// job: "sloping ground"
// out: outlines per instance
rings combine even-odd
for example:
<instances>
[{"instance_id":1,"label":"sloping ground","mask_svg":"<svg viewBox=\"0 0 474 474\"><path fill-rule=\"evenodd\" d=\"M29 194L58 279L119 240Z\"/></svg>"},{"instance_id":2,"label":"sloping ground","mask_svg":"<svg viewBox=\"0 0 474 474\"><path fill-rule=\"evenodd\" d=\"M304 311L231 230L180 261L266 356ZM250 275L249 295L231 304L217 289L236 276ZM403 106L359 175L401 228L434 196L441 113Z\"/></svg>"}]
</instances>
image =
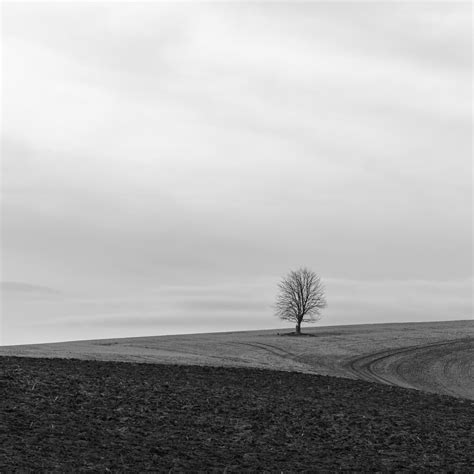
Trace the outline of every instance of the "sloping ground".
<instances>
[{"instance_id":1,"label":"sloping ground","mask_svg":"<svg viewBox=\"0 0 474 474\"><path fill-rule=\"evenodd\" d=\"M459 340L437 343L394 350L389 350L371 354L353 359L345 365L361 379L423 390L474 399L474 337Z\"/></svg>"},{"instance_id":2,"label":"sloping ground","mask_svg":"<svg viewBox=\"0 0 474 474\"><path fill-rule=\"evenodd\" d=\"M0 472L7 472L264 472L327 471L388 472L472 472L474 404L470 401L363 381L298 373L253 369L105 362L59 359L0 357Z\"/></svg>"},{"instance_id":3,"label":"sloping ground","mask_svg":"<svg viewBox=\"0 0 474 474\"><path fill-rule=\"evenodd\" d=\"M67 357L83 359L197 365L266 368L363 379L474 399L472 368L473 361L474 321L451 321L443 322L363 325L325 327L306 329L313 337L286 337L275 330L134 338L85 341L21 346L0 347L0 355L39 357Z\"/></svg>"}]
</instances>

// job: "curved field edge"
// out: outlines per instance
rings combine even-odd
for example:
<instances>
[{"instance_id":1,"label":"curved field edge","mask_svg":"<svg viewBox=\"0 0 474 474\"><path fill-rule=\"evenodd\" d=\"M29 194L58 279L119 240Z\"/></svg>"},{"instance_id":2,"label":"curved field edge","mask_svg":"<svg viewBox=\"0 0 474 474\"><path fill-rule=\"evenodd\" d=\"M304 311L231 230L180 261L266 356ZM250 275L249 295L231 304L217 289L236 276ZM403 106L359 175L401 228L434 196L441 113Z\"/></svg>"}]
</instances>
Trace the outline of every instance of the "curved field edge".
<instances>
[{"instance_id":1,"label":"curved field edge","mask_svg":"<svg viewBox=\"0 0 474 474\"><path fill-rule=\"evenodd\" d=\"M444 321L446 322L382 324L304 328L305 332L315 337L282 337L288 330L274 330L130 338L70 342L21 346L0 347L0 354L36 357L67 357L92 360L105 360L175 364L224 366L229 367L253 367L293 371L362 379L474 399L474 388L472 384L472 341L474 337L474 321Z\"/></svg>"},{"instance_id":2,"label":"curved field edge","mask_svg":"<svg viewBox=\"0 0 474 474\"><path fill-rule=\"evenodd\" d=\"M0 389L3 395L0 407L0 470L85 471L146 471L186 472L207 471L212 472L333 470L372 471L445 471L468 472L472 463L472 421L474 405L471 401L356 380L300 373L253 369L87 361L82 360L0 357Z\"/></svg>"}]
</instances>

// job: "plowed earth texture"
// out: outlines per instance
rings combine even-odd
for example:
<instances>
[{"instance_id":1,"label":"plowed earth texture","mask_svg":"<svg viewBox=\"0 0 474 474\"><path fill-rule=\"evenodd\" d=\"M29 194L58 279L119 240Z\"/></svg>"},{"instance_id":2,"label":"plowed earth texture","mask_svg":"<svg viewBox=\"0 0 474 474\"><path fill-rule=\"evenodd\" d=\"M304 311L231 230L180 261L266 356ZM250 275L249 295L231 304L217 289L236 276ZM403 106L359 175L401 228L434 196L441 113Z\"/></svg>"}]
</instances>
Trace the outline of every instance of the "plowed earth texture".
<instances>
[{"instance_id":1,"label":"plowed earth texture","mask_svg":"<svg viewBox=\"0 0 474 474\"><path fill-rule=\"evenodd\" d=\"M468 400L357 380L299 373L256 369L144 364L56 359L0 357L0 471L24 470L43 471L138 471L151 470L173 472L202 470L216 472L325 470L392 471L472 471L474 404Z\"/></svg>"}]
</instances>

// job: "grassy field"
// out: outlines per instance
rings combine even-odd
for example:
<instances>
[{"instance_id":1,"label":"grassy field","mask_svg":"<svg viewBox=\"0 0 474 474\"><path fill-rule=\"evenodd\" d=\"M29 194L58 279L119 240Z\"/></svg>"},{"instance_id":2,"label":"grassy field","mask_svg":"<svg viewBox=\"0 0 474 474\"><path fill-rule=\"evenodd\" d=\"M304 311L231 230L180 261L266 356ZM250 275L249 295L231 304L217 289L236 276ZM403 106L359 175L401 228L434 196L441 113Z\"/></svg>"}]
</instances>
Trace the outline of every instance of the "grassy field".
<instances>
[{"instance_id":1,"label":"grassy field","mask_svg":"<svg viewBox=\"0 0 474 474\"><path fill-rule=\"evenodd\" d=\"M67 342L63 343L0 347L0 355L71 358L108 361L119 361L193 365L264 368L361 379L385 383L432 392L474 399L474 378L472 374L472 355L474 347L474 321L361 325L309 328L304 331L313 337L291 337L285 334L292 330L274 330L131 338Z\"/></svg>"}]
</instances>

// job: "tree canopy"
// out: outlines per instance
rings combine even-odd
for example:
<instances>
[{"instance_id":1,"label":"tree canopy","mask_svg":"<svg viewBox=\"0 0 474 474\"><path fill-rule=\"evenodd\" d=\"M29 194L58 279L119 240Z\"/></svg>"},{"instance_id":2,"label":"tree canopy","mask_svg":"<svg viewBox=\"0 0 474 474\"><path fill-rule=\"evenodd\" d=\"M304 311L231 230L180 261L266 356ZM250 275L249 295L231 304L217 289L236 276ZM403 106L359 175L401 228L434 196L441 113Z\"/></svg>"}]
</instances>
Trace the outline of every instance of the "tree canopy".
<instances>
[{"instance_id":1,"label":"tree canopy","mask_svg":"<svg viewBox=\"0 0 474 474\"><path fill-rule=\"evenodd\" d=\"M327 305L324 288L322 284L320 276L314 272L306 268L301 268L295 271L291 271L278 285L279 291L276 302L276 315L283 320L296 322L296 333L301 334L301 322L310 322L318 320L321 316L321 310Z\"/></svg>"}]
</instances>

